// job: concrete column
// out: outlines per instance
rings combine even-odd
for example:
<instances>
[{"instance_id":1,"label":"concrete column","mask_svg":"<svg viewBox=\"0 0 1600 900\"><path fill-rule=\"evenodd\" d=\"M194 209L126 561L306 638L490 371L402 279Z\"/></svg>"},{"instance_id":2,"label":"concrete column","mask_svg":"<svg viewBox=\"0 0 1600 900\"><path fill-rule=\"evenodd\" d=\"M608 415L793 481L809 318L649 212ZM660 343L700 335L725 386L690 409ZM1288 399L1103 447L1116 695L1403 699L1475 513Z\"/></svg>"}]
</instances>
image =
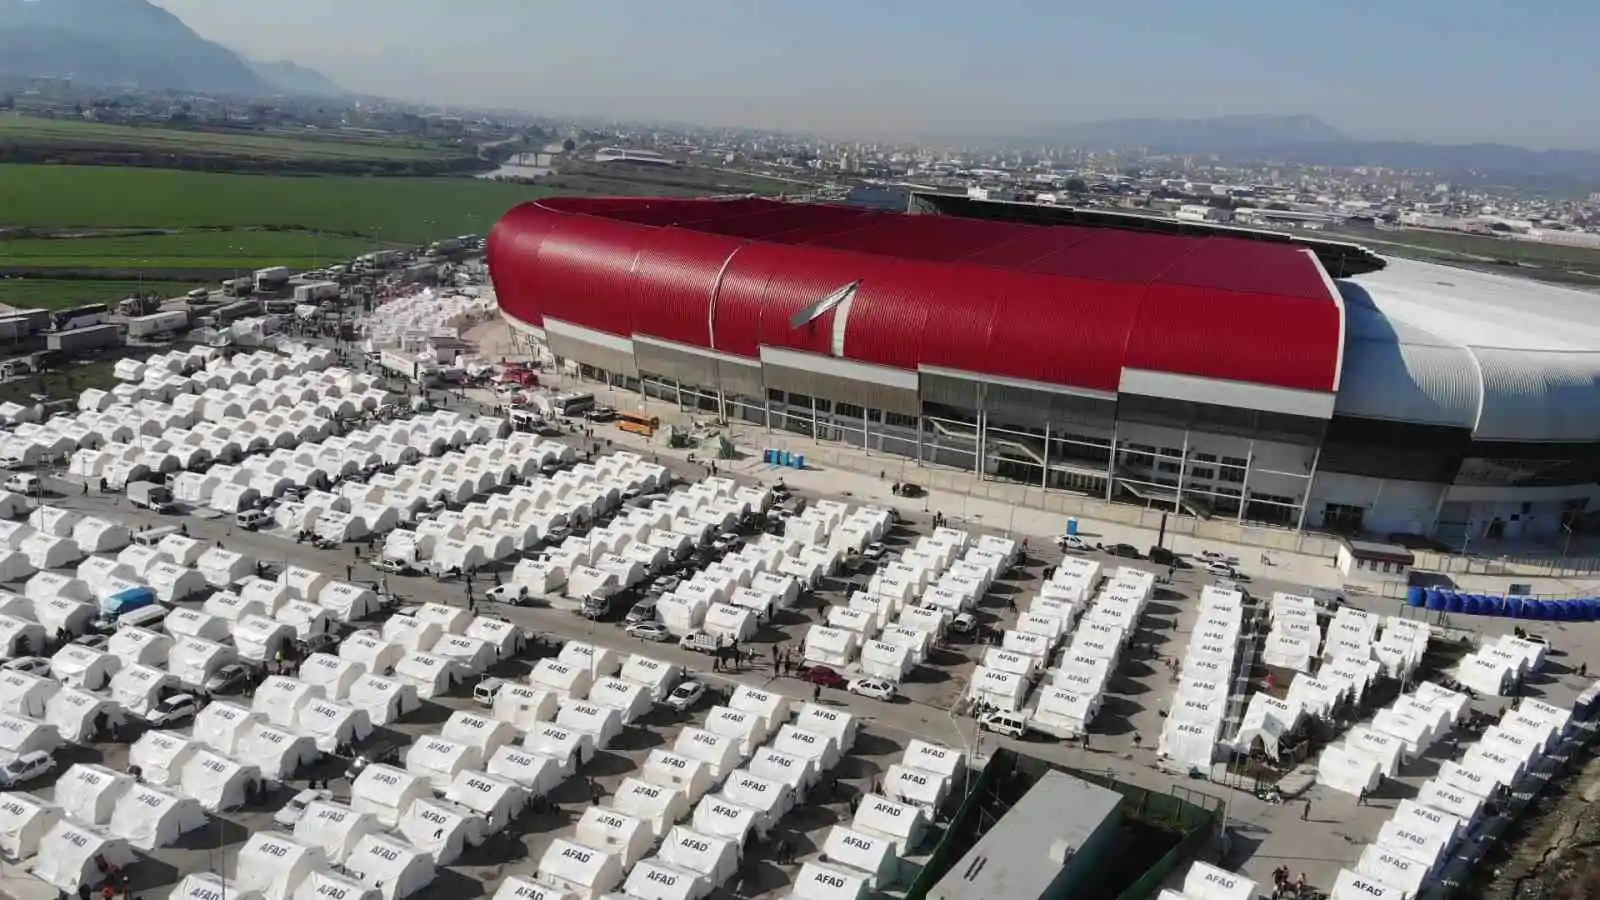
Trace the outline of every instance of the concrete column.
<instances>
[{"instance_id":1,"label":"concrete column","mask_svg":"<svg viewBox=\"0 0 1600 900\"><path fill-rule=\"evenodd\" d=\"M1118 439L1118 427L1116 422L1114 421L1106 473L1105 501L1109 503L1112 499L1115 467L1116 463Z\"/></svg>"},{"instance_id":2,"label":"concrete column","mask_svg":"<svg viewBox=\"0 0 1600 900\"><path fill-rule=\"evenodd\" d=\"M1244 478L1240 485L1240 504L1236 523L1241 525L1248 501L1248 486L1250 472L1253 466L1255 441L1252 439L1249 444L1247 455Z\"/></svg>"},{"instance_id":3,"label":"concrete column","mask_svg":"<svg viewBox=\"0 0 1600 900\"><path fill-rule=\"evenodd\" d=\"M1189 447L1190 433L1187 427L1184 432L1184 439L1181 452L1180 467L1174 505L1174 513L1181 515L1182 511L1181 503L1187 467L1187 456Z\"/></svg>"},{"instance_id":4,"label":"concrete column","mask_svg":"<svg viewBox=\"0 0 1600 900\"><path fill-rule=\"evenodd\" d=\"M1051 433L1050 424L1047 419L1044 431L1044 440L1042 458L1041 489L1048 489L1048 483L1049 465L1051 441Z\"/></svg>"},{"instance_id":5,"label":"concrete column","mask_svg":"<svg viewBox=\"0 0 1600 900\"><path fill-rule=\"evenodd\" d=\"M1303 532L1304 524L1320 460L1321 447L1319 443L1315 450L1301 503L1296 529L1297 533ZM1374 507L1382 491L1383 483L1381 479L1374 500Z\"/></svg>"}]
</instances>

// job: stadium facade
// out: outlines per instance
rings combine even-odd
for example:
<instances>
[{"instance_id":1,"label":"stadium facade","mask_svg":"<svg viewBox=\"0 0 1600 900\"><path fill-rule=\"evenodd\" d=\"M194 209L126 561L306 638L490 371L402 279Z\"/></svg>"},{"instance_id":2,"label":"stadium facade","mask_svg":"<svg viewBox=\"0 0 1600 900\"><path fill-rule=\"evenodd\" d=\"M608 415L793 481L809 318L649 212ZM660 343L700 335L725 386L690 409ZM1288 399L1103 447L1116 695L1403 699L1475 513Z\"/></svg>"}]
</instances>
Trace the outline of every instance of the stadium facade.
<instances>
[{"instance_id":1,"label":"stadium facade","mask_svg":"<svg viewBox=\"0 0 1600 900\"><path fill-rule=\"evenodd\" d=\"M954 210L921 196L910 214L763 200L559 198L520 205L500 221L488 241L491 271L504 317L581 376L725 418L1046 487L1218 517L1348 533L1427 535L1454 547L1480 538L1553 536L1591 526L1600 502L1600 319L1591 294L1470 270L1376 257L1355 246L1142 220L1090 221L1094 215L1002 204Z\"/></svg>"}]
</instances>

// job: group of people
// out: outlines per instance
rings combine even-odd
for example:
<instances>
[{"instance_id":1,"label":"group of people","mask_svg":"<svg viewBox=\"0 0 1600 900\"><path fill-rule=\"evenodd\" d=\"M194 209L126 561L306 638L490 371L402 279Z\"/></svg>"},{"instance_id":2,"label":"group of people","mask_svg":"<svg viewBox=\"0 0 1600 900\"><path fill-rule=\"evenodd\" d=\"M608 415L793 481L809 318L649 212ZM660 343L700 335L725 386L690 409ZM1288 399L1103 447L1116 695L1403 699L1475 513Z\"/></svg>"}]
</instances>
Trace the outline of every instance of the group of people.
<instances>
[{"instance_id":1,"label":"group of people","mask_svg":"<svg viewBox=\"0 0 1600 900\"><path fill-rule=\"evenodd\" d=\"M1297 878L1291 879L1291 875L1287 866L1280 866L1273 871L1274 890L1272 896L1274 900L1286 895L1298 898L1303 896L1307 889L1307 877L1304 872L1300 873Z\"/></svg>"}]
</instances>

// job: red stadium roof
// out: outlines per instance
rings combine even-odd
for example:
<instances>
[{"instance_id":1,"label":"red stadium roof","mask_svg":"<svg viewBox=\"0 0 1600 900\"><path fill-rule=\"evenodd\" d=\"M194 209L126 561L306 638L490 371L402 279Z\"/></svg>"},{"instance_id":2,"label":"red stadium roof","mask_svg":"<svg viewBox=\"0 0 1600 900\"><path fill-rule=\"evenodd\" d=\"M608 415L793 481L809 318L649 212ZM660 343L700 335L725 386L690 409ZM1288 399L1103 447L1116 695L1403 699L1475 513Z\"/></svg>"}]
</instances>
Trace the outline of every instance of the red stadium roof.
<instances>
[{"instance_id":1,"label":"red stadium roof","mask_svg":"<svg viewBox=\"0 0 1600 900\"><path fill-rule=\"evenodd\" d=\"M514 317L537 325L549 318L619 336L642 335L754 359L763 345L830 355L835 310L793 329L789 317L849 283L859 282L846 319L843 357L907 370L924 365L1109 392L1116 392L1124 368L1321 392L1336 389L1342 344L1342 309L1328 279L1311 252L1287 245L1070 226L1038 226L937 216L911 216L838 206L790 204L767 200L557 198L518 206L506 215L490 235L489 255L500 304Z\"/></svg>"}]
</instances>

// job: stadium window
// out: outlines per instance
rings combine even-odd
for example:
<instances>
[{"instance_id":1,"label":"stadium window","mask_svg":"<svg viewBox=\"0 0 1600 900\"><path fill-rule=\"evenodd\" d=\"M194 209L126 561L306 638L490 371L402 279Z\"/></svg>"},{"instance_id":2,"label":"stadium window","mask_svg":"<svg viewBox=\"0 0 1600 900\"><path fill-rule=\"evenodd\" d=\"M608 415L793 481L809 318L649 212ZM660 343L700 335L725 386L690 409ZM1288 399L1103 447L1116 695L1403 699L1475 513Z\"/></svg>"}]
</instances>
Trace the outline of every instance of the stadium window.
<instances>
[{"instance_id":1,"label":"stadium window","mask_svg":"<svg viewBox=\"0 0 1600 900\"><path fill-rule=\"evenodd\" d=\"M1188 470L1188 477L1204 480L1211 480L1215 478L1215 470L1210 468L1194 467Z\"/></svg>"},{"instance_id":2,"label":"stadium window","mask_svg":"<svg viewBox=\"0 0 1600 900\"><path fill-rule=\"evenodd\" d=\"M799 407L803 409L810 409L814 400L808 395L793 393L789 393L787 401L791 407Z\"/></svg>"},{"instance_id":3,"label":"stadium window","mask_svg":"<svg viewBox=\"0 0 1600 900\"><path fill-rule=\"evenodd\" d=\"M1223 465L1220 474L1220 480L1233 483L1244 483L1246 475L1245 470L1248 464L1248 460L1241 458L1224 456L1221 461Z\"/></svg>"},{"instance_id":4,"label":"stadium window","mask_svg":"<svg viewBox=\"0 0 1600 900\"><path fill-rule=\"evenodd\" d=\"M1159 472L1177 474L1180 470L1180 465L1178 461L1170 460L1164 458L1156 465Z\"/></svg>"},{"instance_id":5,"label":"stadium window","mask_svg":"<svg viewBox=\"0 0 1600 900\"><path fill-rule=\"evenodd\" d=\"M914 429L918 427L918 422L916 417L890 412L885 412L885 425L902 428Z\"/></svg>"},{"instance_id":6,"label":"stadium window","mask_svg":"<svg viewBox=\"0 0 1600 900\"><path fill-rule=\"evenodd\" d=\"M784 402L785 396L783 390L769 388L767 391L767 397L769 402L780 403Z\"/></svg>"},{"instance_id":7,"label":"stadium window","mask_svg":"<svg viewBox=\"0 0 1600 900\"><path fill-rule=\"evenodd\" d=\"M1136 467L1148 469L1155 464L1155 446L1131 443L1124 445L1124 464Z\"/></svg>"},{"instance_id":8,"label":"stadium window","mask_svg":"<svg viewBox=\"0 0 1600 900\"><path fill-rule=\"evenodd\" d=\"M824 399L818 398L814 400L815 409L819 413L829 413L832 409L831 401Z\"/></svg>"},{"instance_id":9,"label":"stadium window","mask_svg":"<svg viewBox=\"0 0 1600 900\"><path fill-rule=\"evenodd\" d=\"M835 410L836 416L857 419L862 419L865 411L863 407L853 404L841 402L837 406Z\"/></svg>"},{"instance_id":10,"label":"stadium window","mask_svg":"<svg viewBox=\"0 0 1600 900\"><path fill-rule=\"evenodd\" d=\"M881 409L866 409L866 420L873 423L881 423L883 420L883 413Z\"/></svg>"}]
</instances>

